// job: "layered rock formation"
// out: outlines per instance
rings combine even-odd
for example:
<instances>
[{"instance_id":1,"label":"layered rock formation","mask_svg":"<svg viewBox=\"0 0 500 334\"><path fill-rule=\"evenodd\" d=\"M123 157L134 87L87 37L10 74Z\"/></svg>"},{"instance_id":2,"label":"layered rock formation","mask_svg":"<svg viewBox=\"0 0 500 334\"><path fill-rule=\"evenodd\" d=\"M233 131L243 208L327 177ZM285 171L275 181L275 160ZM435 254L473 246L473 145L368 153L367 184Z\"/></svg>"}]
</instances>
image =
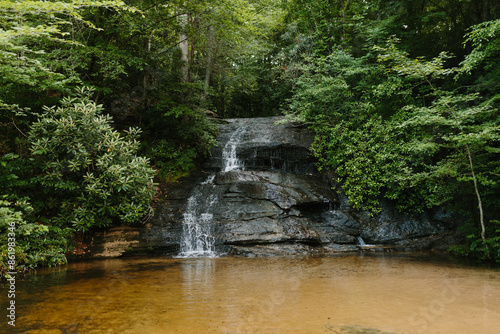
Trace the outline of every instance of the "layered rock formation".
<instances>
[{"instance_id":1,"label":"layered rock formation","mask_svg":"<svg viewBox=\"0 0 500 334\"><path fill-rule=\"evenodd\" d=\"M296 123L276 124L281 118L269 118L233 119L220 126L219 145L213 150L212 155L199 173L170 187L158 207L155 216L144 227L128 228L122 237L117 229L96 235L93 241L95 254L105 254L105 246L115 246L108 252L117 255L117 245L126 245L121 254L139 251L158 251L164 254L187 254L186 250L197 246L185 246L186 242L192 242L193 236L185 236L196 223L211 225L200 233L213 244L203 246L206 252L251 256L260 255L309 254L380 249L415 249L445 248L456 240L455 225L450 214L439 210L416 216L402 214L393 209L389 202L383 201L383 212L375 217L349 208L347 199L336 194L325 177L315 170L314 160L308 152L314 136Z\"/></svg>"}]
</instances>

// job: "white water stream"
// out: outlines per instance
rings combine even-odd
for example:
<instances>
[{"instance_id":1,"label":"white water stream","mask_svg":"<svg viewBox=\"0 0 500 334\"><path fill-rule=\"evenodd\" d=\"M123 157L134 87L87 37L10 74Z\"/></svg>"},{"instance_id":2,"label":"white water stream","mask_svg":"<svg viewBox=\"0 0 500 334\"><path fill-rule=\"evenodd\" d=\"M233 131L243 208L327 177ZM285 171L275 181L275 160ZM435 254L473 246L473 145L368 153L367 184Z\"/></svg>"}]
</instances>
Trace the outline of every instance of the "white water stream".
<instances>
[{"instance_id":1,"label":"white water stream","mask_svg":"<svg viewBox=\"0 0 500 334\"><path fill-rule=\"evenodd\" d=\"M196 187L194 192L188 200L187 208L183 215L182 237L180 247L180 252L179 257L216 257L215 244L215 239L213 235L212 226L213 215L210 211L217 199L214 193L207 197L205 193L210 191L214 186L212 182L208 183L204 183Z\"/></svg>"},{"instance_id":2,"label":"white water stream","mask_svg":"<svg viewBox=\"0 0 500 334\"><path fill-rule=\"evenodd\" d=\"M185 258L194 257L217 257L218 255L215 249L215 240L212 221L213 219L213 209L218 201L218 197L215 188L214 180L216 175L211 173L206 180L196 187L188 200L188 204L183 216L182 234L180 246L180 252L179 257ZM245 127L238 127L232 134L222 151L222 166L221 171L225 172L242 169L242 163L237 157L237 147L246 131Z\"/></svg>"},{"instance_id":3,"label":"white water stream","mask_svg":"<svg viewBox=\"0 0 500 334\"><path fill-rule=\"evenodd\" d=\"M241 161L237 157L237 147L246 131L245 127L239 127L234 131L229 140L224 147L222 154L223 167L221 171L226 172L234 170L238 170L243 168Z\"/></svg>"}]
</instances>

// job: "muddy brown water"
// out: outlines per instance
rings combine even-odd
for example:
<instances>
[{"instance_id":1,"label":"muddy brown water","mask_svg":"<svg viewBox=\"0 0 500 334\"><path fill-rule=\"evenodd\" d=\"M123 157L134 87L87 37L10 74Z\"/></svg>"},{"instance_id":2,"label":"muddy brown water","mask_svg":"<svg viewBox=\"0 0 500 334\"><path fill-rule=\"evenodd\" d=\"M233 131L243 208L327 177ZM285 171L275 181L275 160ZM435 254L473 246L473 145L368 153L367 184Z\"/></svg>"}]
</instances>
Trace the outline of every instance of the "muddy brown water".
<instances>
[{"instance_id":1,"label":"muddy brown water","mask_svg":"<svg viewBox=\"0 0 500 334\"><path fill-rule=\"evenodd\" d=\"M344 333L350 334L417 333L500 333L500 270L468 266L453 263L430 254L356 254L321 258L202 258L198 259L140 258L105 260L71 264L63 268L43 270L16 282L16 328L8 326L4 316L1 328L4 333L136 333L144 334L163 333ZM6 304L6 285L2 283L2 310Z\"/></svg>"}]
</instances>

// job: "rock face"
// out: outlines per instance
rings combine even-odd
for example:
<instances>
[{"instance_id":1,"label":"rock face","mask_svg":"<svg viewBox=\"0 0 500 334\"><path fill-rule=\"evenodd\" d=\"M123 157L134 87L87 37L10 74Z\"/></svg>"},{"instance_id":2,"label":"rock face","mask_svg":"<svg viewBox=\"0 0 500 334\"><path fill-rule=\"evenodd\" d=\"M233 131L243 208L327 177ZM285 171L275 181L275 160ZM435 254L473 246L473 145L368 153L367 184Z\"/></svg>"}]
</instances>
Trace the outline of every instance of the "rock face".
<instances>
[{"instance_id":1,"label":"rock face","mask_svg":"<svg viewBox=\"0 0 500 334\"><path fill-rule=\"evenodd\" d=\"M142 227L118 228L96 235L93 242L95 254L106 254L121 255L130 252L153 251L175 255L206 255L223 253L249 256L295 254L318 254L332 252L396 248L413 250L445 247L456 240L455 226L450 215L441 211L431 212L416 216L410 216L399 213L383 200L382 214L372 217L364 212L351 210L346 199L332 190L325 177L315 170L314 159L308 154L313 137L307 130L294 123L276 124L281 118L232 119L220 126L219 145L212 151L212 156L203 167L203 171L172 186L161 201L152 220Z\"/></svg>"},{"instance_id":2,"label":"rock face","mask_svg":"<svg viewBox=\"0 0 500 334\"><path fill-rule=\"evenodd\" d=\"M240 161L243 170L268 171L299 174L310 174L315 172L315 161L310 155L309 149L314 137L305 129L297 124L278 124L284 120L280 117L270 117L268 118L236 119L228 120L228 124L224 124L219 127L218 146L213 149L211 157L204 166L206 170L219 171L224 167L223 151L234 136L235 132L239 130L241 135L237 143L236 150L237 157Z\"/></svg>"}]
</instances>

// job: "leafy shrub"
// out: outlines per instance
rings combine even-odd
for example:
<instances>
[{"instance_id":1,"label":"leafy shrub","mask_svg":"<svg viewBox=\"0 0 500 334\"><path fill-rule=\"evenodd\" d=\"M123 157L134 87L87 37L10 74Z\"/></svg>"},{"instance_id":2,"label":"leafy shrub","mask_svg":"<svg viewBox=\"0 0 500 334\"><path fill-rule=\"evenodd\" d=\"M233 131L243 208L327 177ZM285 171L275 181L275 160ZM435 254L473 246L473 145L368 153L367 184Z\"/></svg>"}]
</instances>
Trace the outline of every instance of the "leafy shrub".
<instances>
[{"instance_id":1,"label":"leafy shrub","mask_svg":"<svg viewBox=\"0 0 500 334\"><path fill-rule=\"evenodd\" d=\"M48 216L54 217L53 222L63 227L70 223L79 231L86 231L93 227L106 227L116 221L127 222L136 222L150 210L150 201L155 192L153 181L154 171L149 165L148 159L136 155L140 144L137 140L140 130L131 128L122 135L111 127L111 116L102 114L103 108L89 98L91 90L83 88L77 98L63 98L60 107L46 107L45 111L31 127L29 134L31 149L39 169L38 175L33 178L33 182L41 187L41 193L36 196L43 196L45 205L43 209Z\"/></svg>"},{"instance_id":2,"label":"leafy shrub","mask_svg":"<svg viewBox=\"0 0 500 334\"><path fill-rule=\"evenodd\" d=\"M379 52L378 65L353 57L343 50L337 50L325 58L313 59L311 64L302 67L302 75L295 81L294 96L290 99L287 114L298 120L306 123L317 133L312 152L319 160L319 166L334 172L338 177L338 183L349 198L351 206L357 209L364 208L377 213L379 197L384 196L395 201L399 210L417 212L433 207L446 204L476 201L472 189L481 194L486 220L493 219L492 213L498 205L498 160L497 156L500 137L498 129L499 112L488 103L481 104L481 97L477 94L461 94L457 92L437 89L437 84L451 75L457 73L457 69L447 69L443 64L449 57L445 52L430 61L409 58L407 53L396 48L397 39L391 38L386 48L378 47L373 49Z\"/></svg>"},{"instance_id":3,"label":"leafy shrub","mask_svg":"<svg viewBox=\"0 0 500 334\"><path fill-rule=\"evenodd\" d=\"M159 169L158 176L163 180L174 179L191 171L195 166L195 161L197 157L197 153L196 149L191 147L180 150L176 147L175 142L173 142L163 139L150 146L146 152L153 162L155 167Z\"/></svg>"},{"instance_id":4,"label":"leafy shrub","mask_svg":"<svg viewBox=\"0 0 500 334\"><path fill-rule=\"evenodd\" d=\"M31 206L25 201L21 201L14 203L4 200L0 200L0 269L2 276L8 271L9 265L9 242L15 244L15 270L20 271L33 269L41 265L50 266L60 265L67 262L65 254L71 246L70 242L73 230L70 228L62 228L32 223L28 223L24 218L25 213L32 210Z\"/></svg>"},{"instance_id":5,"label":"leafy shrub","mask_svg":"<svg viewBox=\"0 0 500 334\"><path fill-rule=\"evenodd\" d=\"M389 123L379 114L381 103L385 101L385 96L392 93L394 89L380 88L386 84L384 72L376 66L364 63L339 49L324 59L319 59L307 68L297 81L293 97L290 101L288 114L299 120L307 123L316 133L315 141L312 148L313 154L319 159L319 168L334 171L338 177L337 181L349 198L351 206L356 209L365 208L375 212L379 212L379 198L393 181L394 175L405 167L399 156L400 143L395 136ZM390 109L384 112L390 114Z\"/></svg>"},{"instance_id":6,"label":"leafy shrub","mask_svg":"<svg viewBox=\"0 0 500 334\"><path fill-rule=\"evenodd\" d=\"M492 220L487 226L486 232L489 237L483 241L480 235L480 231L474 227L466 227L468 235L466 236L467 241L465 245L454 246L449 249L450 253L457 256L468 257L479 262L490 262L492 261L500 263L500 221L496 220Z\"/></svg>"}]
</instances>

